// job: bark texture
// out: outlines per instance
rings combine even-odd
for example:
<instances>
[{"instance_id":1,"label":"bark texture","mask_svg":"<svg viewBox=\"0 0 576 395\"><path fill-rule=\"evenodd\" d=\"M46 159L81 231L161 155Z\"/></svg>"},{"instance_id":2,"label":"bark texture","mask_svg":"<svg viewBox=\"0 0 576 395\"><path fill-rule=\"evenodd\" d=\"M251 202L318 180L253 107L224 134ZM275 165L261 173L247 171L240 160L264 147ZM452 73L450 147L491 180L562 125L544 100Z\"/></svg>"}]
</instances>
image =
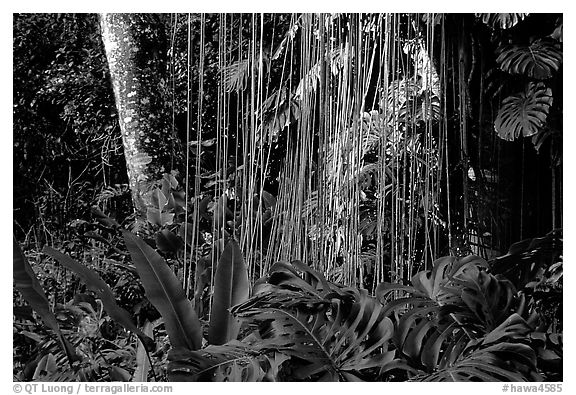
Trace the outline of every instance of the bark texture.
<instances>
[{"instance_id":1,"label":"bark texture","mask_svg":"<svg viewBox=\"0 0 576 395\"><path fill-rule=\"evenodd\" d=\"M100 14L100 24L113 87L126 160L129 183L136 212L138 219L146 218L146 211L149 204L146 195L156 180L162 179L162 174L171 170L177 162L177 151L178 143L177 136L171 131L165 97L166 80L162 78L166 72L166 39L163 27L158 17L152 14Z\"/></svg>"}]
</instances>

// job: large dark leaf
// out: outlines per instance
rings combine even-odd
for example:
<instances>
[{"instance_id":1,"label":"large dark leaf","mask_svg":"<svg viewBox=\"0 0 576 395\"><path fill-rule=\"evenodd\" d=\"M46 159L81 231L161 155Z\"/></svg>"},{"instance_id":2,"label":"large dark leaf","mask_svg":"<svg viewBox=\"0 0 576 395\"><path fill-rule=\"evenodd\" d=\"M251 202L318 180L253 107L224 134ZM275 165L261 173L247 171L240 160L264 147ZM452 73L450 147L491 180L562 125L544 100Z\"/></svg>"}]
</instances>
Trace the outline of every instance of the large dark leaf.
<instances>
[{"instance_id":1,"label":"large dark leaf","mask_svg":"<svg viewBox=\"0 0 576 395\"><path fill-rule=\"evenodd\" d=\"M45 324L53 331L54 331L60 340L62 347L68 358L71 365L74 360L78 359L73 348L62 334L57 320L50 308L48 300L33 270L15 238L13 238L13 278L15 286L30 305L40 316Z\"/></svg>"},{"instance_id":2,"label":"large dark leaf","mask_svg":"<svg viewBox=\"0 0 576 395\"><path fill-rule=\"evenodd\" d=\"M16 287L31 306L40 316L46 325L56 333L60 333L59 325L54 315L49 306L48 300L32 268L23 254L17 241L13 238L13 275L14 283Z\"/></svg>"},{"instance_id":3,"label":"large dark leaf","mask_svg":"<svg viewBox=\"0 0 576 395\"><path fill-rule=\"evenodd\" d=\"M459 358L462 351L469 341L480 338L497 323L504 318L496 319L492 315L502 313L510 307L511 298L510 289L505 287L492 277L484 284L487 274L479 270L488 266L485 260L475 255L461 258L447 257L437 259L433 264L432 269L418 273L412 279L413 287L384 283L379 285L376 291L378 298L384 305L385 316L395 317L396 325L393 338L394 343L406 358L411 367L430 372L451 364ZM409 295L395 300L389 300L398 290ZM490 308L501 308L505 305L502 311L485 311ZM507 292L501 292L499 286ZM488 296L485 292L494 292ZM489 325L484 322L490 320Z\"/></svg>"},{"instance_id":4,"label":"large dark leaf","mask_svg":"<svg viewBox=\"0 0 576 395\"><path fill-rule=\"evenodd\" d=\"M85 283L89 289L95 292L102 302L104 308L110 317L126 329L136 334L150 351L154 348L154 342L150 337L145 335L141 330L137 328L128 312L119 306L117 304L113 293L109 286L105 283L95 271L77 262L68 256L48 246L43 248L43 252L55 259L61 264L78 275Z\"/></svg>"},{"instance_id":5,"label":"large dark leaf","mask_svg":"<svg viewBox=\"0 0 576 395\"><path fill-rule=\"evenodd\" d=\"M552 105L552 94L551 89L546 87L543 83L536 83L530 82L524 92L508 97L504 100L496 118L494 126L500 138L511 141L521 135L528 137L537 133L544 127L550 106Z\"/></svg>"},{"instance_id":6,"label":"large dark leaf","mask_svg":"<svg viewBox=\"0 0 576 395\"><path fill-rule=\"evenodd\" d=\"M418 381L461 382L480 381L484 382L507 381L517 382L528 381L534 381L535 377L529 373L536 374L535 363L536 357L534 352L528 345L511 343L499 343L473 352L466 357L456 362L453 366L440 370L433 374L418 379ZM524 368L520 372L519 367Z\"/></svg>"},{"instance_id":7,"label":"large dark leaf","mask_svg":"<svg viewBox=\"0 0 576 395\"><path fill-rule=\"evenodd\" d=\"M264 361L262 355L251 347L236 340L223 345L210 345L202 350L194 351L179 349L172 350L169 355L168 376L171 381L192 382L201 381L214 381L247 382L262 381L265 373L261 366Z\"/></svg>"},{"instance_id":8,"label":"large dark leaf","mask_svg":"<svg viewBox=\"0 0 576 395\"><path fill-rule=\"evenodd\" d=\"M140 277L148 299L162 315L170 341L173 347L180 347L195 350L201 347L202 333L199 320L178 279L161 256L142 240L130 232L123 229L124 240Z\"/></svg>"},{"instance_id":9,"label":"large dark leaf","mask_svg":"<svg viewBox=\"0 0 576 395\"><path fill-rule=\"evenodd\" d=\"M497 274L502 274L511 281L519 289L523 289L528 282L541 280L543 274L548 267L562 260L563 248L563 239L562 230L553 230L544 237L528 239L515 243L511 245L507 254L490 261L491 272Z\"/></svg>"},{"instance_id":10,"label":"large dark leaf","mask_svg":"<svg viewBox=\"0 0 576 395\"><path fill-rule=\"evenodd\" d=\"M477 324L484 330L490 331L500 324L511 312L516 291L511 282L503 277L497 277L484 271L480 270L476 267L468 267L468 268L450 279L450 283L445 288L446 290L461 298L471 312L475 315Z\"/></svg>"},{"instance_id":11,"label":"large dark leaf","mask_svg":"<svg viewBox=\"0 0 576 395\"><path fill-rule=\"evenodd\" d=\"M432 372L442 365L455 360L459 357L460 353L469 340L476 337L475 333L463 324L470 321L470 315L462 306L463 302L456 306L452 305L444 306L439 305L437 301L424 296L411 296L388 302L384 307L385 315L395 317L396 324L394 332L393 341L397 348L407 360L409 366L416 369ZM382 292L383 288L379 286L379 292Z\"/></svg>"},{"instance_id":12,"label":"large dark leaf","mask_svg":"<svg viewBox=\"0 0 576 395\"><path fill-rule=\"evenodd\" d=\"M374 368L382 368L393 360L395 352L388 352L388 343L392 336L393 324L383 313L382 305L364 291L340 287L325 281L322 276L296 260L297 267L287 264L275 265L267 281L268 286L259 286L260 292L244 303L233 308L233 314L258 325L261 337L254 347L263 352L280 352L298 358L301 362L294 367L294 376L299 379L338 381L347 380L362 380L363 371ZM305 273L310 281L295 279L296 270Z\"/></svg>"},{"instance_id":13,"label":"large dark leaf","mask_svg":"<svg viewBox=\"0 0 576 395\"><path fill-rule=\"evenodd\" d=\"M219 260L215 275L213 301L210 316L210 323L208 337L210 344L220 345L237 338L240 326L240 322L230 314L230 308L247 300L249 296L249 290L250 286L249 282L247 269L245 265L239 245L235 240L230 240L227 244Z\"/></svg>"},{"instance_id":14,"label":"large dark leaf","mask_svg":"<svg viewBox=\"0 0 576 395\"><path fill-rule=\"evenodd\" d=\"M562 50L560 44L554 40L550 39L540 39L527 46L519 45L508 45L504 46L498 50L498 56L496 60L502 70L511 74L518 74L541 80L551 78L554 72L558 71L562 62Z\"/></svg>"},{"instance_id":15,"label":"large dark leaf","mask_svg":"<svg viewBox=\"0 0 576 395\"><path fill-rule=\"evenodd\" d=\"M471 255L466 257L459 258L453 257L443 257L438 259L433 262L433 269L420 272L413 276L412 281L413 286L420 295L424 295L442 304L454 302L454 300L450 293L446 292L445 287L449 280L454 276L464 271L468 268L484 267L488 267L487 261L479 257Z\"/></svg>"},{"instance_id":16,"label":"large dark leaf","mask_svg":"<svg viewBox=\"0 0 576 395\"><path fill-rule=\"evenodd\" d=\"M456 359L450 363L444 363L436 373L419 377L418 381L532 381L541 379L536 367L536 355L533 349L527 344L520 343L527 339L527 335L531 330L525 321L518 314L512 314L499 326L486 335L481 341L470 341L467 346L461 349Z\"/></svg>"}]
</instances>

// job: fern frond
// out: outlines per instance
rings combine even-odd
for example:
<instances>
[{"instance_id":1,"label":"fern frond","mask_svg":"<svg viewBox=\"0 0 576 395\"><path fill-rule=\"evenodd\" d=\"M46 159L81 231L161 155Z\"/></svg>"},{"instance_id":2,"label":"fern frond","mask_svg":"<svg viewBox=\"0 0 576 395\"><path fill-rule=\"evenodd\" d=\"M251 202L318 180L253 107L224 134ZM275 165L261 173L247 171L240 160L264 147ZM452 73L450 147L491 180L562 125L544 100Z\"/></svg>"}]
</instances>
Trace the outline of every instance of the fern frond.
<instances>
[{"instance_id":1,"label":"fern frond","mask_svg":"<svg viewBox=\"0 0 576 395\"><path fill-rule=\"evenodd\" d=\"M222 71L223 75L223 80L224 88L226 92L238 91L238 92L243 90L246 88L249 76L250 68L250 63L248 59L242 59L234 62L224 67Z\"/></svg>"}]
</instances>

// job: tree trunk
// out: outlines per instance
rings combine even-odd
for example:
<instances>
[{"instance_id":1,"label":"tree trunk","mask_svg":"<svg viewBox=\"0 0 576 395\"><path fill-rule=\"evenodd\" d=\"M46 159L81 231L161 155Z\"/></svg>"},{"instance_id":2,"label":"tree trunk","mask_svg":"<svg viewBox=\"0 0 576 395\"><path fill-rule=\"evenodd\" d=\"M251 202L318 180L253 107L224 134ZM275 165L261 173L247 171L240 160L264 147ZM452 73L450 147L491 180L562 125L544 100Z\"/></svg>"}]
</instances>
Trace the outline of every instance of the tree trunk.
<instances>
[{"instance_id":1,"label":"tree trunk","mask_svg":"<svg viewBox=\"0 0 576 395\"><path fill-rule=\"evenodd\" d=\"M162 77L166 72L165 50L167 47L165 33L158 17L152 14L100 14L101 30L113 87L126 160L129 184L138 221L145 219L149 201L146 197L154 182L162 178L163 173L169 172L179 156L177 153L178 141L168 122L168 113L163 86L166 82Z\"/></svg>"}]
</instances>

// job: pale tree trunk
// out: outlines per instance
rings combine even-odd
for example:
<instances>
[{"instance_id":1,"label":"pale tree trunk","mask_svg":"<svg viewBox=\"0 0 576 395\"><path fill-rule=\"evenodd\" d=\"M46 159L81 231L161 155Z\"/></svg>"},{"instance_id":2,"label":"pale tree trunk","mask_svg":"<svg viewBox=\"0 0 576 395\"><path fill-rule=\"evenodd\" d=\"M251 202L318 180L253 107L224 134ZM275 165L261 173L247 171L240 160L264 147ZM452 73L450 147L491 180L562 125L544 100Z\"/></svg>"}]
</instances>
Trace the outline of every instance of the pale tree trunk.
<instances>
[{"instance_id":1,"label":"pale tree trunk","mask_svg":"<svg viewBox=\"0 0 576 395\"><path fill-rule=\"evenodd\" d=\"M149 204L146 195L154 182L162 178L162 174L172 170L178 155L178 141L168 122L168 115L163 86L167 84L162 77L166 74L165 53L166 43L164 31L157 17L152 14L100 14L101 30L113 87L126 160L128 176L138 223L146 218L146 211Z\"/></svg>"}]
</instances>

